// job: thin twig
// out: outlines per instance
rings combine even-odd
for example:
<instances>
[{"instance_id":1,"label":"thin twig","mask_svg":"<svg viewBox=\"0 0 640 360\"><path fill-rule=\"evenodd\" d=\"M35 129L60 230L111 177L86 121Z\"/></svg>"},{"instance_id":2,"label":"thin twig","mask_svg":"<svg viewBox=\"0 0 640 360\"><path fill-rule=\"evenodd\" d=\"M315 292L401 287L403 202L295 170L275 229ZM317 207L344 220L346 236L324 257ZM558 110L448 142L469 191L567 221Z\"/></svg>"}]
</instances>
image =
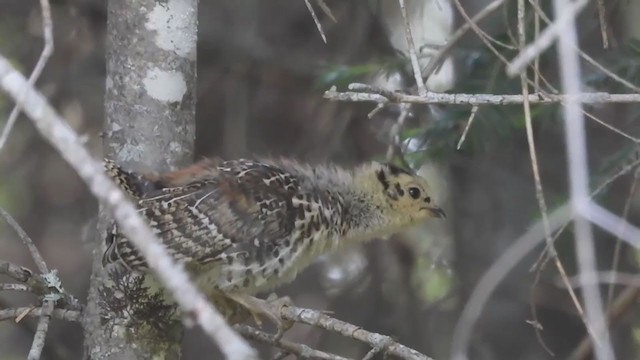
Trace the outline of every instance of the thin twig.
<instances>
[{"instance_id":1,"label":"thin twig","mask_svg":"<svg viewBox=\"0 0 640 360\"><path fill-rule=\"evenodd\" d=\"M39 251L32 240L10 214L0 207L0 215L14 230L18 235L24 244L28 249L36 265L41 273L44 274L50 273L47 266Z\"/></svg>"},{"instance_id":2,"label":"thin twig","mask_svg":"<svg viewBox=\"0 0 640 360\"><path fill-rule=\"evenodd\" d=\"M27 357L28 360L39 360L43 349L45 344L45 340L54 306L54 301L50 299L45 298L42 305L38 323L36 331L34 335L33 342Z\"/></svg>"},{"instance_id":3,"label":"thin twig","mask_svg":"<svg viewBox=\"0 0 640 360\"><path fill-rule=\"evenodd\" d=\"M423 78L428 78L444 61L446 57L456 44L466 33L472 26L471 23L477 24L481 20L491 14L503 4L505 0L494 0L470 19L470 21L466 22L455 31L447 41L447 43L434 54L425 68L422 72Z\"/></svg>"},{"instance_id":4,"label":"thin twig","mask_svg":"<svg viewBox=\"0 0 640 360\"><path fill-rule=\"evenodd\" d=\"M520 73L533 59L537 57L548 48L550 47L554 40L561 35L567 24L572 23L576 15L588 4L589 0L577 0L570 3L562 14L558 15L557 20L547 27L534 42L525 47L507 66L506 72L508 76L514 76ZM569 45L575 45L575 43Z\"/></svg>"},{"instance_id":5,"label":"thin twig","mask_svg":"<svg viewBox=\"0 0 640 360\"><path fill-rule=\"evenodd\" d=\"M426 96L427 90L425 86L423 77L421 73L421 69L418 60L414 42L410 23L408 19L407 13L404 0L398 0L401 12L404 22L405 30L405 34L409 52L412 67L414 76L418 89L418 94L421 96Z\"/></svg>"},{"instance_id":6,"label":"thin twig","mask_svg":"<svg viewBox=\"0 0 640 360\"><path fill-rule=\"evenodd\" d=\"M320 34L324 43L326 44L327 40L325 35L321 24L309 0L304 0L307 7Z\"/></svg>"},{"instance_id":7,"label":"thin twig","mask_svg":"<svg viewBox=\"0 0 640 360\"><path fill-rule=\"evenodd\" d=\"M472 107L469 118L468 118L467 122L460 139L457 145L457 149L458 151L461 147L466 138L466 137L474 119L479 108L479 106L475 105L476 106L472 106Z\"/></svg>"},{"instance_id":8,"label":"thin twig","mask_svg":"<svg viewBox=\"0 0 640 360\"><path fill-rule=\"evenodd\" d=\"M540 89L539 83L540 81L540 56L534 58L534 91L539 93ZM536 11L534 15L534 39L538 39L540 35L540 14ZM533 4L534 7L539 7L539 0L530 0Z\"/></svg>"},{"instance_id":9,"label":"thin twig","mask_svg":"<svg viewBox=\"0 0 640 360\"><path fill-rule=\"evenodd\" d=\"M544 241L545 236L544 227L541 221L537 221L524 235L512 243L481 277L474 288L455 328L452 346L453 360L466 360L466 351L473 332L473 328L492 293L513 268L524 256L535 248L539 242ZM558 229L553 241L557 239L568 226L571 218L569 212L569 205L565 204L552 212L549 216L549 224L552 232ZM637 159L619 170L600 184L589 196L593 197L598 195L613 182L640 165L640 159ZM539 267L535 264L534 268Z\"/></svg>"},{"instance_id":10,"label":"thin twig","mask_svg":"<svg viewBox=\"0 0 640 360\"><path fill-rule=\"evenodd\" d=\"M479 26L475 24L466 12L459 0L451 0L456 7L458 11L465 21L470 25L473 30L478 36L479 38L485 45L505 66L509 64L509 62L495 47L490 40L492 38L482 30ZM528 78L526 82L530 82ZM544 96L544 93L539 95Z\"/></svg>"},{"instance_id":11,"label":"thin twig","mask_svg":"<svg viewBox=\"0 0 640 360\"><path fill-rule=\"evenodd\" d=\"M483 275L476 284L466 304L456 325L452 339L451 351L453 360L466 360L471 336L474 332L474 327L491 295L502 281L522 259L538 245L545 237L545 229L541 221L537 221L533 226L511 244ZM552 231L567 223L571 218L570 208L568 203L549 213L549 226Z\"/></svg>"},{"instance_id":12,"label":"thin twig","mask_svg":"<svg viewBox=\"0 0 640 360\"><path fill-rule=\"evenodd\" d=\"M304 359L336 360L349 360L349 359L333 354L328 353L314 349L306 345L296 343L283 339L277 339L276 336L269 334L246 325L237 325L233 328L246 338L256 341L278 348L285 350L288 353L294 354Z\"/></svg>"},{"instance_id":13,"label":"thin twig","mask_svg":"<svg viewBox=\"0 0 640 360\"><path fill-rule=\"evenodd\" d=\"M606 13L606 9L605 5L604 0L597 0L597 6L600 26L603 45L603 49L607 49L609 45L608 38L607 24Z\"/></svg>"},{"instance_id":14,"label":"thin twig","mask_svg":"<svg viewBox=\"0 0 640 360\"><path fill-rule=\"evenodd\" d=\"M458 11L466 22L470 25L472 29L478 36L488 49L506 65L509 61L494 47L489 39L489 37L479 26L474 23L467 13L462 5L459 0L452 0Z\"/></svg>"},{"instance_id":15,"label":"thin twig","mask_svg":"<svg viewBox=\"0 0 640 360\"><path fill-rule=\"evenodd\" d=\"M333 14L330 8L326 4L324 1L325 0L316 0L316 2L323 12L335 23L337 23L337 20Z\"/></svg>"},{"instance_id":16,"label":"thin twig","mask_svg":"<svg viewBox=\"0 0 640 360\"><path fill-rule=\"evenodd\" d=\"M40 0L42 15L42 21L44 46L40 56L29 78L29 84L33 87L43 70L54 49L53 32L53 26L50 7L49 0ZM20 113L20 107L15 105L0 136L0 151L2 150ZM26 93L21 95L23 99Z\"/></svg>"},{"instance_id":17,"label":"thin twig","mask_svg":"<svg viewBox=\"0 0 640 360\"><path fill-rule=\"evenodd\" d=\"M624 206L622 214L622 219L627 219L631 204L634 193L635 194L639 178L638 177L639 173L637 170L634 174L634 177L626 200ZM622 241L618 238L616 238L611 268L615 273L617 270L619 265L620 255L622 247ZM611 283L608 288L606 302L609 307L613 298L614 288L615 288L614 283ZM620 231L621 232L625 231L623 227Z\"/></svg>"},{"instance_id":18,"label":"thin twig","mask_svg":"<svg viewBox=\"0 0 640 360\"><path fill-rule=\"evenodd\" d=\"M612 324L622 317L629 308L633 308L637 303L638 299L640 296L640 288L636 286L637 287L629 287L623 290L615 300L607 312L607 323ZM593 349L591 340L589 337L585 337L568 358L572 360L584 360L589 358Z\"/></svg>"},{"instance_id":19,"label":"thin twig","mask_svg":"<svg viewBox=\"0 0 640 360\"><path fill-rule=\"evenodd\" d=\"M0 87L14 99L31 119L38 130L74 169L87 185L93 194L106 209L110 211L125 236L132 241L165 286L171 293L184 312L200 326L210 338L216 342L225 356L230 359L257 359L257 353L245 340L231 329L220 314L197 289L190 280L184 268L174 261L122 191L104 172L101 163L93 159L80 138L68 124L48 103L43 95L31 87L26 80L4 57L0 56ZM27 95L22 102L20 97L25 91Z\"/></svg>"},{"instance_id":20,"label":"thin twig","mask_svg":"<svg viewBox=\"0 0 640 360\"><path fill-rule=\"evenodd\" d=\"M615 236L619 239L640 250L640 229L624 220L617 215L604 208L593 201L589 201L584 204L583 215L590 221L604 230Z\"/></svg>"},{"instance_id":21,"label":"thin twig","mask_svg":"<svg viewBox=\"0 0 640 360\"><path fill-rule=\"evenodd\" d=\"M636 143L640 143L640 139L636 138L621 130L607 123L590 113L582 109L582 113L589 118L593 120L600 125L626 138Z\"/></svg>"},{"instance_id":22,"label":"thin twig","mask_svg":"<svg viewBox=\"0 0 640 360\"><path fill-rule=\"evenodd\" d=\"M613 182L622 176L637 168L640 164L640 159L637 159L622 167L614 174L608 178L589 194L593 197L602 192L606 188L610 186ZM547 256L547 249L545 248L536 262L532 267L532 270L540 268L544 268L548 259L551 259ZM567 223L560 228L557 232L553 239L553 243L560 237L569 224Z\"/></svg>"},{"instance_id":23,"label":"thin twig","mask_svg":"<svg viewBox=\"0 0 640 360\"><path fill-rule=\"evenodd\" d=\"M401 149L400 138L400 133L404 127L404 124L409 113L410 108L410 104L401 104L400 109L401 111L396 122L394 124L390 130L390 142L388 148L386 157L388 162L392 162L394 159L398 159L401 163L402 166L408 169L410 168L405 158Z\"/></svg>"},{"instance_id":24,"label":"thin twig","mask_svg":"<svg viewBox=\"0 0 640 360\"><path fill-rule=\"evenodd\" d=\"M549 254L553 259L562 279L568 283L568 279L564 267L557 254L551 235L551 231L548 218L548 212L545 198L538 164L537 153L533 132L530 105L527 100L529 93L526 70L520 74L522 94L524 99L523 105L525 118L525 125L530 158L534 180L536 197L541 215L547 244L549 250ZM525 46L526 41L525 24L525 4L524 0L518 0L518 39L521 49ZM574 305L583 321L587 325L584 316L584 312L580 303L573 289L568 287L567 289ZM542 339L539 326L533 326L537 337L545 349L553 355ZM532 313L534 322L538 323L535 310Z\"/></svg>"},{"instance_id":25,"label":"thin twig","mask_svg":"<svg viewBox=\"0 0 640 360\"><path fill-rule=\"evenodd\" d=\"M586 274L587 282L590 284L606 284L623 285L629 287L633 287L640 288L640 276L636 273L623 273L613 270L606 271L599 271ZM583 285L580 281L579 276L574 276L570 278L569 286L573 288L581 288ZM560 286L566 287L568 285L561 282Z\"/></svg>"},{"instance_id":26,"label":"thin twig","mask_svg":"<svg viewBox=\"0 0 640 360\"><path fill-rule=\"evenodd\" d=\"M379 346L386 343L385 352L391 355L404 359L427 360L432 360L431 358L415 350L401 344L395 341L388 336L368 331L356 326L334 318L315 310L301 308L290 306L281 307L280 316L285 320L301 323L321 328L368 344L372 347Z\"/></svg>"},{"instance_id":27,"label":"thin twig","mask_svg":"<svg viewBox=\"0 0 640 360\"><path fill-rule=\"evenodd\" d=\"M607 76L613 80L623 85L636 92L640 93L640 88L614 73L610 70L605 67L583 51L576 47L579 51L580 55L583 59L602 72ZM531 4L537 15L541 17L548 25L552 22L549 18L539 6L537 3L537 0L529 0ZM537 56L536 59L540 59Z\"/></svg>"}]
</instances>

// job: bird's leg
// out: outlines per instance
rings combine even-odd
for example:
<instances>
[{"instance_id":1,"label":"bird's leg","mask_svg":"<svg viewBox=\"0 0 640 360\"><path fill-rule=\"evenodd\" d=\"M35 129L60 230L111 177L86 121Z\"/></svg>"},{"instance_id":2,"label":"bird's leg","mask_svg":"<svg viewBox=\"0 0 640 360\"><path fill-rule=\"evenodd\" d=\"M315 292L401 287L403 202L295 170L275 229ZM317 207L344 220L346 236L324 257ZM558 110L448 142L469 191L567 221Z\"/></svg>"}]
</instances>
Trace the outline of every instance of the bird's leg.
<instances>
[{"instance_id":1,"label":"bird's leg","mask_svg":"<svg viewBox=\"0 0 640 360\"><path fill-rule=\"evenodd\" d=\"M292 303L289 297L283 297L279 298L272 293L266 300L260 299L250 295L244 294L233 293L225 295L244 307L250 312L255 322L260 326L262 326L262 322L259 316L264 316L273 322L277 328L276 339L280 339L286 330L287 331L294 324L289 321L284 321L280 315L281 308L285 306L291 306Z\"/></svg>"}]
</instances>

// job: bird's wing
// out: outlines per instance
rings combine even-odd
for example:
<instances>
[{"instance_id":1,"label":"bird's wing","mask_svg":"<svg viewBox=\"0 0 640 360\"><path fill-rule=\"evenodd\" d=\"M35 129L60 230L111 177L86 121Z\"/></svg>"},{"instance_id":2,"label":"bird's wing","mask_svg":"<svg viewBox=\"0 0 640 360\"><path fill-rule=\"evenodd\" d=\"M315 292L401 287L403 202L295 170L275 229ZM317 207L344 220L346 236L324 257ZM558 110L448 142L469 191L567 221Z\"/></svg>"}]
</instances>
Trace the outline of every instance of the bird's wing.
<instances>
[{"instance_id":1,"label":"bird's wing","mask_svg":"<svg viewBox=\"0 0 640 360\"><path fill-rule=\"evenodd\" d=\"M162 189L145 195L139 202L139 210L146 218L171 255L177 260L184 263L201 265L211 261L227 259L226 254L238 255L244 252L259 251L271 248L293 231L297 213L292 204L292 199L299 190L298 181L293 175L287 173L276 167L251 161L231 161L220 164L214 177L198 180L180 187ZM120 258L131 268L138 269L146 267L144 261L130 243L121 237L114 240L110 256L105 255L107 262L111 262L111 258Z\"/></svg>"}]
</instances>

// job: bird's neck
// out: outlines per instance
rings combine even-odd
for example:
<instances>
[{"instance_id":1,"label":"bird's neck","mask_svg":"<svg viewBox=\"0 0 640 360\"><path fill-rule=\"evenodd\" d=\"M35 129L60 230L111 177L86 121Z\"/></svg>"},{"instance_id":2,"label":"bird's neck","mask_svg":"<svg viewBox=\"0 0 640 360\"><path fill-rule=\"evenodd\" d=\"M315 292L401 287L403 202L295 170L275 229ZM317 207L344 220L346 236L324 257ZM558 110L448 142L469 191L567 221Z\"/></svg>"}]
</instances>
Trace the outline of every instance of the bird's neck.
<instances>
[{"instance_id":1,"label":"bird's neck","mask_svg":"<svg viewBox=\"0 0 640 360\"><path fill-rule=\"evenodd\" d=\"M390 234L398 230L393 224L398 221L384 211L389 211L389 207L384 196L382 185L376 177L376 171L381 165L374 163L365 164L353 170L348 170L333 166L322 166L313 168L289 162L289 168L301 174L303 178L310 181L304 185L321 194L330 193L341 200L341 206L333 209L336 222L342 224L335 231L335 241L328 247L330 248L347 243L356 242Z\"/></svg>"},{"instance_id":2,"label":"bird's neck","mask_svg":"<svg viewBox=\"0 0 640 360\"><path fill-rule=\"evenodd\" d=\"M394 220L389 212L389 208L381 188L381 185L369 169L364 170L356 169L349 181L345 182L343 187L339 190L344 201L344 205L341 216L346 231L342 235L342 242L348 243L368 240L376 237L388 235L398 230L394 225Z\"/></svg>"},{"instance_id":3,"label":"bird's neck","mask_svg":"<svg viewBox=\"0 0 640 360\"><path fill-rule=\"evenodd\" d=\"M345 192L345 205L342 216L343 221L347 230L343 235L343 241L348 243L351 242L358 242L371 239L377 236L383 236L393 232L390 225L388 217L384 213L381 207L377 205L375 200L368 194L356 190L349 192Z\"/></svg>"}]
</instances>

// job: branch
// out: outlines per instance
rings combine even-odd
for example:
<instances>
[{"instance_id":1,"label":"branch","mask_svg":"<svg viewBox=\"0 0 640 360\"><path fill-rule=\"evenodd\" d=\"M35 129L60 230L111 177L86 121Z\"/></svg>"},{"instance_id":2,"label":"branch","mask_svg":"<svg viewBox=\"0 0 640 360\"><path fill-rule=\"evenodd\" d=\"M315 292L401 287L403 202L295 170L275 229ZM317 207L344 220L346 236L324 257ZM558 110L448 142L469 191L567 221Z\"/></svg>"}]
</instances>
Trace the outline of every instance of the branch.
<instances>
[{"instance_id":1,"label":"branch","mask_svg":"<svg viewBox=\"0 0 640 360\"><path fill-rule=\"evenodd\" d=\"M567 157L569 164L570 201L572 212L576 215L574 219L575 247L578 268L584 285L582 292L587 323L587 329L592 337L595 345L596 359L614 359L609 333L606 324L600 290L596 284L586 285L586 273L594 271L597 267L593 235L591 223L598 218L593 212L596 208L589 196L587 151L584 119L581 103L574 100L568 102L563 108ZM587 1L580 0L575 3L567 0L555 0L553 4L556 19L555 23L559 30L558 49L558 58L561 84L566 93L579 93L581 86L581 74L579 56L573 44L577 44L577 34L575 17L579 9L577 4Z\"/></svg>"},{"instance_id":2,"label":"branch","mask_svg":"<svg viewBox=\"0 0 640 360\"><path fill-rule=\"evenodd\" d=\"M282 349L289 353L295 354L304 359L338 360L349 360L338 355L331 354L311 348L306 345L296 343L282 339L277 339L276 336L258 330L246 325L237 325L233 328L246 338L266 344L275 347Z\"/></svg>"},{"instance_id":3,"label":"branch","mask_svg":"<svg viewBox=\"0 0 640 360\"><path fill-rule=\"evenodd\" d=\"M45 274L35 274L27 268L19 266L0 259L0 274L6 275L24 284L0 284L0 290L22 290L30 292L42 298L52 295L64 301L64 305L70 309L78 310L82 308L80 302L73 296L65 292L54 270ZM22 285L20 289L16 288L10 289L11 285Z\"/></svg>"},{"instance_id":4,"label":"branch","mask_svg":"<svg viewBox=\"0 0 640 360\"><path fill-rule=\"evenodd\" d=\"M53 27L49 0L40 0L40 4L42 12L42 22L43 30L44 46L40 56L29 78L29 84L33 87L41 74L46 64L54 49L53 32ZM20 107L16 104L12 110L0 137L0 151L3 148L20 113Z\"/></svg>"},{"instance_id":5,"label":"branch","mask_svg":"<svg viewBox=\"0 0 640 360\"><path fill-rule=\"evenodd\" d=\"M32 345L27 357L28 360L39 360L43 349L45 344L45 340L54 306L54 301L51 299L45 299L41 308L40 317L35 334L33 340Z\"/></svg>"},{"instance_id":6,"label":"branch","mask_svg":"<svg viewBox=\"0 0 640 360\"><path fill-rule=\"evenodd\" d=\"M26 283L30 280L33 274L29 269L10 263L6 261L0 260L0 273L8 276L16 280L21 282Z\"/></svg>"},{"instance_id":7,"label":"branch","mask_svg":"<svg viewBox=\"0 0 640 360\"><path fill-rule=\"evenodd\" d=\"M324 43L326 44L327 40L325 35L321 24L309 0L304 0L307 7L320 34Z\"/></svg>"},{"instance_id":8,"label":"branch","mask_svg":"<svg viewBox=\"0 0 640 360\"><path fill-rule=\"evenodd\" d=\"M350 338L366 343L372 347L383 349L381 352L404 359L417 360L434 360L415 350L401 344L392 339L391 337L365 330L359 327L343 321L333 318L318 311L290 306L285 306L280 309L280 314L283 320L306 324L324 329L341 335Z\"/></svg>"},{"instance_id":9,"label":"branch","mask_svg":"<svg viewBox=\"0 0 640 360\"><path fill-rule=\"evenodd\" d=\"M623 290L611 305L606 314L608 324L610 325L621 318L627 310L634 307L637 303L637 301L640 296L640 290L637 283L633 286L630 286ZM590 358L593 348L593 344L590 337L586 335L567 358L573 360L582 360Z\"/></svg>"},{"instance_id":10,"label":"branch","mask_svg":"<svg viewBox=\"0 0 640 360\"><path fill-rule=\"evenodd\" d=\"M549 47L550 47L554 40L562 34L567 29L567 25L573 24L575 18L580 11L588 4L589 0L577 0L577 1L569 3L562 14L557 17L556 21L547 27L534 42L523 49L507 66L507 75L514 76L518 74L535 58L536 58Z\"/></svg>"},{"instance_id":11,"label":"branch","mask_svg":"<svg viewBox=\"0 0 640 360\"><path fill-rule=\"evenodd\" d=\"M393 92L377 89L369 85L354 83L349 85L349 90L355 91L339 92L333 87L324 93L324 98L336 101L385 103L441 104L458 105L516 105L524 103L523 95L498 94L449 94L428 92L425 96L411 95L397 92ZM592 93L579 93L572 95L533 93L527 97L530 104L544 104L563 103L573 101L589 104L616 103L640 103L640 94L611 94L603 92L594 92Z\"/></svg>"},{"instance_id":12,"label":"branch","mask_svg":"<svg viewBox=\"0 0 640 360\"><path fill-rule=\"evenodd\" d=\"M16 322L18 322L25 316L31 316L38 317L42 315L43 311L42 307L21 307L17 308L0 309L0 321L17 318ZM82 310L64 309L54 309L51 313L51 317L62 320L74 322L81 322Z\"/></svg>"},{"instance_id":13,"label":"branch","mask_svg":"<svg viewBox=\"0 0 640 360\"><path fill-rule=\"evenodd\" d=\"M0 209L0 215L14 230L18 235L24 244L28 249L36 265L41 273L44 274L50 273L45 262L34 243L32 240L21 227L13 218L10 214L5 211L1 206Z\"/></svg>"},{"instance_id":14,"label":"branch","mask_svg":"<svg viewBox=\"0 0 640 360\"><path fill-rule=\"evenodd\" d=\"M0 87L14 99L31 119L42 136L50 142L62 156L75 170L103 206L111 212L124 234L131 240L144 256L148 263L187 315L201 326L204 331L216 342L228 359L253 359L257 357L255 350L250 347L247 342L230 328L221 316L191 282L183 267L176 263L167 253L149 227L123 193L104 172L101 163L93 159L78 136L67 123L47 102L42 94L33 89L26 80L4 57L0 56ZM24 101L21 101L21 94L26 94Z\"/></svg>"},{"instance_id":15,"label":"branch","mask_svg":"<svg viewBox=\"0 0 640 360\"><path fill-rule=\"evenodd\" d=\"M405 33L407 43L412 67L414 76L417 86L419 95L423 96L427 95L427 90L425 87L424 81L418 60L409 19L408 21L407 13L404 0L398 0L402 17L404 21Z\"/></svg>"},{"instance_id":16,"label":"branch","mask_svg":"<svg viewBox=\"0 0 640 360\"><path fill-rule=\"evenodd\" d=\"M432 57L422 73L423 78L428 78L443 62L448 54L459 40L460 40L473 25L470 23L476 24L481 20L492 13L504 3L504 0L494 0L470 19L472 20L466 23L459 27L443 47Z\"/></svg>"},{"instance_id":17,"label":"branch","mask_svg":"<svg viewBox=\"0 0 640 360\"><path fill-rule=\"evenodd\" d=\"M456 325L452 339L452 359L457 360L467 359L467 350L473 333L473 329L491 295L502 281L517 264L545 238L545 226L540 220L519 238L512 243L482 276L476 284L466 304ZM565 204L551 213L548 218L550 231L554 231L571 220L569 205Z\"/></svg>"}]
</instances>

